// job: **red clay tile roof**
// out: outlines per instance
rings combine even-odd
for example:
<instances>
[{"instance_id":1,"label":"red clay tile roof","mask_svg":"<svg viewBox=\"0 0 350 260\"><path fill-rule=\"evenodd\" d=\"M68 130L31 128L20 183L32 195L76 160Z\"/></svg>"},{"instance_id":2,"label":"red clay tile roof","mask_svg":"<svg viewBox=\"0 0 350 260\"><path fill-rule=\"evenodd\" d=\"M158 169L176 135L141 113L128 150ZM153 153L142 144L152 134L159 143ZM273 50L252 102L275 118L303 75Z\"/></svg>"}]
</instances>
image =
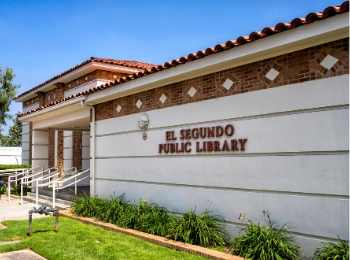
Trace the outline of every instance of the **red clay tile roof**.
<instances>
[{"instance_id":1,"label":"red clay tile roof","mask_svg":"<svg viewBox=\"0 0 350 260\"><path fill-rule=\"evenodd\" d=\"M152 66L146 69L142 72L135 73L131 75L121 78L109 83L84 91L63 99L27 112L20 115L23 116L71 99L77 97L90 94L100 90L116 86L125 82L132 80L173 67L183 64L217 53L248 43L285 31L289 30L324 19L331 17L338 14L349 12L349 1L345 1L340 5L327 7L322 12L312 12L301 18L296 18L288 23L279 23L272 27L266 27L258 32L253 32L246 36L240 36L234 40L230 40L220 44L218 44L213 47L198 51L178 58L171 61L167 61L162 65Z\"/></svg>"},{"instance_id":2,"label":"red clay tile roof","mask_svg":"<svg viewBox=\"0 0 350 260\"><path fill-rule=\"evenodd\" d=\"M34 87L22 93L15 98L17 98L21 97L45 85L81 67L89 63L93 62L97 62L106 64L117 65L132 68L143 70L149 69L158 65L152 64L131 60L118 60L109 58L91 57L90 58L75 66L53 77Z\"/></svg>"}]
</instances>

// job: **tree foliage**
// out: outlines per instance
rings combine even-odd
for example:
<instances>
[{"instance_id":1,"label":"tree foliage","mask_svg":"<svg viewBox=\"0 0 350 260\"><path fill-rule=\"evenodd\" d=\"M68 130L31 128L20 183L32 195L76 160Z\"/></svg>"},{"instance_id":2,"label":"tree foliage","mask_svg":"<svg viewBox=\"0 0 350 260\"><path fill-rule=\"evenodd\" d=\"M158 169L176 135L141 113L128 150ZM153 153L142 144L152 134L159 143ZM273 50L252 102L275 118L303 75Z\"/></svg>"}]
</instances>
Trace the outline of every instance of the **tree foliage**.
<instances>
[{"instance_id":1,"label":"tree foliage","mask_svg":"<svg viewBox=\"0 0 350 260\"><path fill-rule=\"evenodd\" d=\"M11 117L9 113L10 104L15 97L16 95L17 86L13 83L13 80L15 76L12 69L11 68L7 68L3 69L0 66L0 130L3 125L6 124L6 119L7 121Z\"/></svg>"},{"instance_id":2,"label":"tree foliage","mask_svg":"<svg viewBox=\"0 0 350 260\"><path fill-rule=\"evenodd\" d=\"M21 142L22 126L21 122L18 119L18 117L15 118L14 123L9 130L8 136L0 134L0 145L3 146L21 146Z\"/></svg>"}]
</instances>

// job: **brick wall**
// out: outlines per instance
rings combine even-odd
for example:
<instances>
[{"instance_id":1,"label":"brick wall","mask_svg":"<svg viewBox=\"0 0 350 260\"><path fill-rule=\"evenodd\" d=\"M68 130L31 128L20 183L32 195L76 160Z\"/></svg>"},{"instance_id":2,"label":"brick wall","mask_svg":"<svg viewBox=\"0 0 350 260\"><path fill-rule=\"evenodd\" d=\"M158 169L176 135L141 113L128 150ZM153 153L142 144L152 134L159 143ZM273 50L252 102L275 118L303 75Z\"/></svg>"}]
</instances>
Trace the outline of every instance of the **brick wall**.
<instances>
[{"instance_id":1,"label":"brick wall","mask_svg":"<svg viewBox=\"0 0 350 260\"><path fill-rule=\"evenodd\" d=\"M150 110L193 102L220 97L275 87L295 83L340 75L349 73L349 44L347 38L284 55L226 70L199 77L132 95L96 105L96 120L100 120ZM331 69L326 69L320 64L328 54L339 59ZM279 72L277 77L272 80L267 78L266 75L271 69ZM222 87L227 79L232 87L228 89ZM195 93L192 97L188 94L191 88L195 88ZM164 103L160 100L162 96L166 97ZM138 109L137 104L140 100L142 104Z\"/></svg>"},{"instance_id":2,"label":"brick wall","mask_svg":"<svg viewBox=\"0 0 350 260\"><path fill-rule=\"evenodd\" d=\"M81 85L85 83L96 79L113 80L127 75L125 74L100 70L95 71L87 74L66 84L62 83L57 83L54 89L47 92L37 92L37 96L29 100L23 102L23 109L32 105L37 102L41 105L46 105L56 100L61 100L64 96L64 91L71 88Z\"/></svg>"},{"instance_id":3,"label":"brick wall","mask_svg":"<svg viewBox=\"0 0 350 260\"><path fill-rule=\"evenodd\" d=\"M77 86L81 85L87 82L98 79L113 80L117 79L121 77L126 76L126 74L119 73L100 70L96 70L96 71L89 73L83 76L68 83L67 82L66 89L73 88Z\"/></svg>"},{"instance_id":4,"label":"brick wall","mask_svg":"<svg viewBox=\"0 0 350 260\"><path fill-rule=\"evenodd\" d=\"M48 134L48 167L50 167L50 168L55 166L55 129L50 128Z\"/></svg>"},{"instance_id":5,"label":"brick wall","mask_svg":"<svg viewBox=\"0 0 350 260\"><path fill-rule=\"evenodd\" d=\"M76 169L81 169L82 167L82 131L80 130L74 130L73 133L73 162L72 166L78 168Z\"/></svg>"},{"instance_id":6,"label":"brick wall","mask_svg":"<svg viewBox=\"0 0 350 260\"><path fill-rule=\"evenodd\" d=\"M64 135L63 130L58 130L58 134L57 155L57 166L60 173L62 173L62 171L64 168L64 158L63 154L64 150Z\"/></svg>"}]
</instances>

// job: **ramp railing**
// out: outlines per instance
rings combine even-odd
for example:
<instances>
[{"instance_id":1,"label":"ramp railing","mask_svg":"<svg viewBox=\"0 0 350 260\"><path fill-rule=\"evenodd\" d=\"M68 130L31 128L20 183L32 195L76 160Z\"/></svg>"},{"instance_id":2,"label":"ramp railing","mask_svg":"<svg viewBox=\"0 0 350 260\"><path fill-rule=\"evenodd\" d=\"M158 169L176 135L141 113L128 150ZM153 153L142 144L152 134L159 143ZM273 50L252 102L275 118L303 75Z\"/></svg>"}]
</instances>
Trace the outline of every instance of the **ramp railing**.
<instances>
[{"instance_id":1,"label":"ramp railing","mask_svg":"<svg viewBox=\"0 0 350 260\"><path fill-rule=\"evenodd\" d=\"M74 185L74 191L75 195L77 195L78 189L78 183L79 183L89 178L90 178L90 169L86 169L68 177L58 180L52 181L52 184L49 186L52 187L52 207L55 208L56 206L56 192L72 186Z\"/></svg>"}]
</instances>

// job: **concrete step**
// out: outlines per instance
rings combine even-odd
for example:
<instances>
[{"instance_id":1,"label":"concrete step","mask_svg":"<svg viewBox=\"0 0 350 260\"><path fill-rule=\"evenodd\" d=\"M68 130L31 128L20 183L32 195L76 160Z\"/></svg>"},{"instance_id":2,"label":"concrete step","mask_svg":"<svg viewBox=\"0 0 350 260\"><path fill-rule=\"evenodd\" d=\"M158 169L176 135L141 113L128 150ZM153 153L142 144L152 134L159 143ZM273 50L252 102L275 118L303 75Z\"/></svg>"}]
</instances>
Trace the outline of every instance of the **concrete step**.
<instances>
[{"instance_id":1,"label":"concrete step","mask_svg":"<svg viewBox=\"0 0 350 260\"><path fill-rule=\"evenodd\" d=\"M61 199L60 198L56 198L56 207L60 209L65 209L70 207L73 201ZM39 205L52 206L52 195L50 196L40 194L39 196L39 200L38 201ZM28 192L27 194L28 195L24 197L24 200L28 201L33 202L35 203L36 199L35 193Z\"/></svg>"}]
</instances>

